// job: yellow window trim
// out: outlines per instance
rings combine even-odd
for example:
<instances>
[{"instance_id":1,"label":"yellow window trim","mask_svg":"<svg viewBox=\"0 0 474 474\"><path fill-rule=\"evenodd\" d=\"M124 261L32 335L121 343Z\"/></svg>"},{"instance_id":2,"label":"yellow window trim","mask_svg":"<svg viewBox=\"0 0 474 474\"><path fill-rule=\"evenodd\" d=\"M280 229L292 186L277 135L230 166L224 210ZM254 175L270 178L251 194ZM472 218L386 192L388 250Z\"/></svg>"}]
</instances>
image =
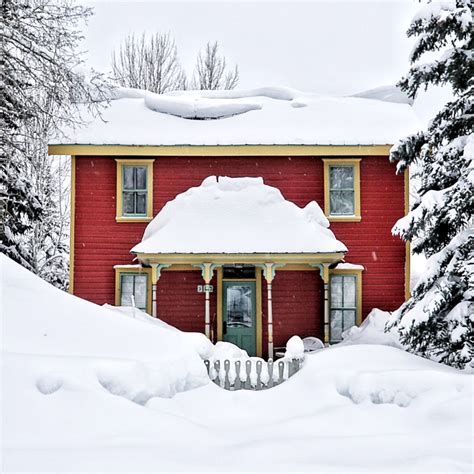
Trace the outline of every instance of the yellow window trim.
<instances>
[{"instance_id":1,"label":"yellow window trim","mask_svg":"<svg viewBox=\"0 0 474 474\"><path fill-rule=\"evenodd\" d=\"M150 222L153 218L153 165L154 159L139 160L135 159L116 159L117 165L116 190L116 222ZM147 215L138 217L130 216L123 216L123 166L147 166Z\"/></svg>"},{"instance_id":2,"label":"yellow window trim","mask_svg":"<svg viewBox=\"0 0 474 474\"><path fill-rule=\"evenodd\" d=\"M123 266L117 265L114 267L115 271L115 306L120 306L121 300L121 275L127 273L144 274L148 275L147 282L147 303L146 312L151 315L152 313L152 287L151 268L138 267L132 267L128 265Z\"/></svg>"},{"instance_id":3,"label":"yellow window trim","mask_svg":"<svg viewBox=\"0 0 474 474\"><path fill-rule=\"evenodd\" d=\"M361 159L355 158L345 158L343 159L335 158L333 159L323 159L324 167L324 211L326 216L330 222L361 222L361 209L360 186L360 163ZM330 205L329 172L330 166L350 166L354 168L354 196L355 214L351 216L330 215Z\"/></svg>"},{"instance_id":4,"label":"yellow window trim","mask_svg":"<svg viewBox=\"0 0 474 474\"><path fill-rule=\"evenodd\" d=\"M356 276L356 324L359 325L362 323L362 275L363 269L330 269L329 272L329 276L336 275L352 276ZM329 299L331 289L329 287Z\"/></svg>"}]
</instances>

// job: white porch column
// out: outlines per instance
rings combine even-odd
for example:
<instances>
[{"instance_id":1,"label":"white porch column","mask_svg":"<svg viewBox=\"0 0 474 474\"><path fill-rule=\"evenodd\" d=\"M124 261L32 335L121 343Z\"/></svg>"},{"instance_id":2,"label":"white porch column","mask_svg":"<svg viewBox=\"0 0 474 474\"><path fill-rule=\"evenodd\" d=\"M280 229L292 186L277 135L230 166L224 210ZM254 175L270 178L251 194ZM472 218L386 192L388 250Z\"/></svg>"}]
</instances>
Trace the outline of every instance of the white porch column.
<instances>
[{"instance_id":1,"label":"white porch column","mask_svg":"<svg viewBox=\"0 0 474 474\"><path fill-rule=\"evenodd\" d=\"M211 338L211 332L210 309L210 292L209 288L213 275L214 269L219 265L208 263L205 263L197 265L192 265L201 269L202 274L205 284L205 333L206 337Z\"/></svg>"},{"instance_id":2,"label":"white porch column","mask_svg":"<svg viewBox=\"0 0 474 474\"><path fill-rule=\"evenodd\" d=\"M323 330L324 332L323 336L324 340L324 343L329 343L330 320L329 315L330 310L329 297L329 264L325 263L326 264L312 264L311 266L315 267L319 269L320 275L323 281L324 289L324 303L323 316L324 326Z\"/></svg>"},{"instance_id":3,"label":"white porch column","mask_svg":"<svg viewBox=\"0 0 474 474\"><path fill-rule=\"evenodd\" d=\"M329 333L330 329L329 320L329 268L327 264L323 265L322 275L324 287L324 342L329 344Z\"/></svg>"},{"instance_id":4,"label":"white porch column","mask_svg":"<svg viewBox=\"0 0 474 474\"><path fill-rule=\"evenodd\" d=\"M152 270L152 316L157 318L157 282L160 278L162 269L170 267L170 264L151 264Z\"/></svg>"},{"instance_id":5,"label":"white porch column","mask_svg":"<svg viewBox=\"0 0 474 474\"><path fill-rule=\"evenodd\" d=\"M268 358L273 358L274 347L273 338L273 318L272 295L272 282L275 276L275 272L277 267L281 267L285 264L266 263L261 265L255 265L263 269L263 274L265 279L267 283L267 318L268 348Z\"/></svg>"}]
</instances>

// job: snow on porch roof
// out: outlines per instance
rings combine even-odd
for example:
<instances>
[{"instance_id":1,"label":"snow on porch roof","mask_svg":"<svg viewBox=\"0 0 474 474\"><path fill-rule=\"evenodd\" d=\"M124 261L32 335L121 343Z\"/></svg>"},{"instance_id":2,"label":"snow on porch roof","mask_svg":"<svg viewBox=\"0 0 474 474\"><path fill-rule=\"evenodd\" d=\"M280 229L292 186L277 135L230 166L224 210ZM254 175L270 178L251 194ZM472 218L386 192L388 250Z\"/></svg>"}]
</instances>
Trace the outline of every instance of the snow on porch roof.
<instances>
[{"instance_id":1,"label":"snow on porch roof","mask_svg":"<svg viewBox=\"0 0 474 474\"><path fill-rule=\"evenodd\" d=\"M120 88L115 90L113 99L100 117L85 117L87 125L71 130L64 130L65 136L52 141L49 145L193 146L263 145L392 145L402 137L421 129L418 120L411 106L407 103L394 102L385 95L383 100L374 99L374 94L367 98L360 94L356 97L331 97L301 92L281 87L266 87L261 89L222 91L176 91L170 94L160 95L140 90Z\"/></svg>"},{"instance_id":2,"label":"snow on porch roof","mask_svg":"<svg viewBox=\"0 0 474 474\"><path fill-rule=\"evenodd\" d=\"M167 203L146 228L142 241L131 250L134 253L159 254L202 254L206 253L219 254L292 253L326 253L347 252L346 246L336 239L329 227L329 223L318 204L314 200L302 208L284 198L277 188L265 185L262 178L234 178L210 176L204 180L200 186L191 188Z\"/></svg>"}]
</instances>

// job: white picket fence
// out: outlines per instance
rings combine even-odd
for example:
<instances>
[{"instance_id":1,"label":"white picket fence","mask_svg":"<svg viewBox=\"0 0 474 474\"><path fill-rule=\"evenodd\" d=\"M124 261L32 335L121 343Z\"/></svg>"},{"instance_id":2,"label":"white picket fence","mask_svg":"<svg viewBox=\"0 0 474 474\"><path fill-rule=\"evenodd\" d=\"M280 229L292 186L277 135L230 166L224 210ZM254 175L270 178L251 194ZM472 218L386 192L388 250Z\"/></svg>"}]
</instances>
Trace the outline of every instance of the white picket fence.
<instances>
[{"instance_id":1,"label":"white picket fence","mask_svg":"<svg viewBox=\"0 0 474 474\"><path fill-rule=\"evenodd\" d=\"M204 360L210 379L225 390L264 390L279 385L299 371L302 366L303 359L283 359L276 361L270 359L266 362L262 360L247 359L243 361L239 360L232 361L228 360L224 360L222 365L220 360L212 361Z\"/></svg>"}]
</instances>

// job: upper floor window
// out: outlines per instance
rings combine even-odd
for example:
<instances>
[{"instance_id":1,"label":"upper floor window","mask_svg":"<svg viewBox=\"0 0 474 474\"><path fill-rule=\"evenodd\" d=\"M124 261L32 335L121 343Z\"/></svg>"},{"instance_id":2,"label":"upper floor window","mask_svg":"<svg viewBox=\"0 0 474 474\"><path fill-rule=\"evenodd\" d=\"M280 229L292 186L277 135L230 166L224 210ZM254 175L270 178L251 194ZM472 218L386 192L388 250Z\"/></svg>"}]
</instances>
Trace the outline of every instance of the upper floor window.
<instances>
[{"instance_id":1,"label":"upper floor window","mask_svg":"<svg viewBox=\"0 0 474 474\"><path fill-rule=\"evenodd\" d=\"M120 222L127 221L148 221L152 219L153 215L153 160L129 160L117 159L117 213L116 220Z\"/></svg>"},{"instance_id":2,"label":"upper floor window","mask_svg":"<svg viewBox=\"0 0 474 474\"><path fill-rule=\"evenodd\" d=\"M358 221L361 219L360 208L360 159L324 159L324 166L325 207L325 213L330 221Z\"/></svg>"},{"instance_id":3,"label":"upper floor window","mask_svg":"<svg viewBox=\"0 0 474 474\"><path fill-rule=\"evenodd\" d=\"M358 323L361 302L360 299L360 281L357 280L362 276L359 274L354 274L336 273L330 275L330 343L336 343L342 341L342 333Z\"/></svg>"}]
</instances>

